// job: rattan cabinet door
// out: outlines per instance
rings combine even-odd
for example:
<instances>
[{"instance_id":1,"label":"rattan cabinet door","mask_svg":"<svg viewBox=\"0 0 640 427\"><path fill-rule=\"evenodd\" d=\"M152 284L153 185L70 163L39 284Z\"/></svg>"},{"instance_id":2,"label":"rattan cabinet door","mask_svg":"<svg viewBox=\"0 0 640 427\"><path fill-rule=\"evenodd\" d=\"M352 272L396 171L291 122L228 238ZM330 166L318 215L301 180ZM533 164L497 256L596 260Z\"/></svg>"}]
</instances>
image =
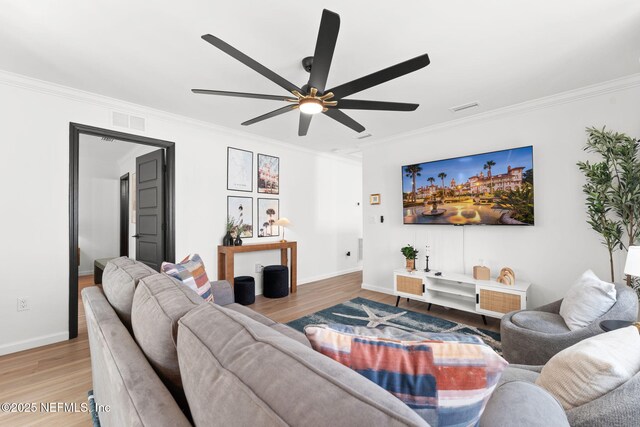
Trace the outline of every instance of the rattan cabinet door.
<instances>
[{"instance_id":1,"label":"rattan cabinet door","mask_svg":"<svg viewBox=\"0 0 640 427\"><path fill-rule=\"evenodd\" d=\"M476 309L479 313L484 313L498 316L499 317L509 312L522 309L526 307L526 294L519 291L503 290L487 287L483 287L479 286L477 298Z\"/></svg>"}]
</instances>

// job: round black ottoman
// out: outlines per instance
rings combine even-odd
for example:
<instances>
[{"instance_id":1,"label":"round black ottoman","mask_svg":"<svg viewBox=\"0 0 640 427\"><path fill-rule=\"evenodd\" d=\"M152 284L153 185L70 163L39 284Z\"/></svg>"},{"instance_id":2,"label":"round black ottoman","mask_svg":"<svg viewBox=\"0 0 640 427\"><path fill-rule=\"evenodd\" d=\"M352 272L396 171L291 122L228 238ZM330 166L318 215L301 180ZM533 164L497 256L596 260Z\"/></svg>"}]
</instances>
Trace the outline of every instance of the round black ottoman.
<instances>
[{"instance_id":1,"label":"round black ottoman","mask_svg":"<svg viewBox=\"0 0 640 427\"><path fill-rule=\"evenodd\" d=\"M240 276L234 278L234 294L235 302L242 305L249 305L255 303L255 281L253 277L249 276Z\"/></svg>"},{"instance_id":2,"label":"round black ottoman","mask_svg":"<svg viewBox=\"0 0 640 427\"><path fill-rule=\"evenodd\" d=\"M263 296L269 298L279 298L287 296L289 293L288 267L280 265L273 265L269 266L265 266L263 270Z\"/></svg>"}]
</instances>

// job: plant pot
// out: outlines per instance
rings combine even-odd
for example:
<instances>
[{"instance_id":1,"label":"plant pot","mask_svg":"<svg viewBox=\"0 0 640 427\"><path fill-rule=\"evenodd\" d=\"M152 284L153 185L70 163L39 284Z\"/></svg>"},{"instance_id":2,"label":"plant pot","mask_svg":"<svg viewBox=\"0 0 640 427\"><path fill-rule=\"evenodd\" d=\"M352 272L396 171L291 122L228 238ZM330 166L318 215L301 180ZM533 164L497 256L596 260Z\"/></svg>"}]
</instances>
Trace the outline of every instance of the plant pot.
<instances>
[{"instance_id":1,"label":"plant pot","mask_svg":"<svg viewBox=\"0 0 640 427\"><path fill-rule=\"evenodd\" d=\"M223 246L233 246L234 244L233 238L229 230L223 238Z\"/></svg>"},{"instance_id":2,"label":"plant pot","mask_svg":"<svg viewBox=\"0 0 640 427\"><path fill-rule=\"evenodd\" d=\"M415 270L415 259L406 259L406 267L407 271L411 271Z\"/></svg>"},{"instance_id":3,"label":"plant pot","mask_svg":"<svg viewBox=\"0 0 640 427\"><path fill-rule=\"evenodd\" d=\"M243 243L242 240L239 235L235 238L234 245L237 246L242 246Z\"/></svg>"}]
</instances>

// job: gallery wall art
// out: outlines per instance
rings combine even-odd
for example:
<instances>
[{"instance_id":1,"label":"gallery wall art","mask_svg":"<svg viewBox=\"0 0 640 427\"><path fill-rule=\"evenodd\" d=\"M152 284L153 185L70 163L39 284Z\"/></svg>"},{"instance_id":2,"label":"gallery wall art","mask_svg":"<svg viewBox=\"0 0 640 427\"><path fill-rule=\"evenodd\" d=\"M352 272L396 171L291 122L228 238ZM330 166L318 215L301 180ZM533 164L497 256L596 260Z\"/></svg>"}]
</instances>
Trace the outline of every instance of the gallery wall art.
<instances>
[{"instance_id":1,"label":"gallery wall art","mask_svg":"<svg viewBox=\"0 0 640 427\"><path fill-rule=\"evenodd\" d=\"M280 158L259 153L257 156L258 184L258 193L275 194L279 194L279 159Z\"/></svg>"},{"instance_id":2,"label":"gallery wall art","mask_svg":"<svg viewBox=\"0 0 640 427\"><path fill-rule=\"evenodd\" d=\"M234 148L232 147L228 147L227 152L227 190L253 192L253 152Z\"/></svg>"},{"instance_id":3,"label":"gallery wall art","mask_svg":"<svg viewBox=\"0 0 640 427\"><path fill-rule=\"evenodd\" d=\"M248 197L228 196L227 201L227 215L229 219L234 225L233 233L237 235L238 231L240 231L240 238L248 238L253 237L253 197Z\"/></svg>"},{"instance_id":4,"label":"gallery wall art","mask_svg":"<svg viewBox=\"0 0 640 427\"><path fill-rule=\"evenodd\" d=\"M258 224L257 222L258 237L263 237L280 236L280 227L274 224L275 221L279 219L279 199L258 198Z\"/></svg>"}]
</instances>

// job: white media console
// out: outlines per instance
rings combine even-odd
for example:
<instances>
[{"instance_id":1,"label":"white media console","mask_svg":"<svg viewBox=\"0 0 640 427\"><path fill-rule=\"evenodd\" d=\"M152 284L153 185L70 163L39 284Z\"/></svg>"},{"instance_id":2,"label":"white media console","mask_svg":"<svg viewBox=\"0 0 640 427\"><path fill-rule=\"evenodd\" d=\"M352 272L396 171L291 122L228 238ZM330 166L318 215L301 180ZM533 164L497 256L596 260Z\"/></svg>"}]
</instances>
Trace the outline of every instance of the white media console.
<instances>
[{"instance_id":1,"label":"white media console","mask_svg":"<svg viewBox=\"0 0 640 427\"><path fill-rule=\"evenodd\" d=\"M481 315L486 324L485 315L496 318L500 318L508 312L527 308L527 299L530 283L518 281L512 287L492 280L477 280L472 277L464 274L443 272L437 276L435 271L426 272L415 270L410 272L405 269L396 269L394 273L394 293L397 297L396 307L401 297L429 303L429 308L433 304L474 313Z\"/></svg>"}]
</instances>

